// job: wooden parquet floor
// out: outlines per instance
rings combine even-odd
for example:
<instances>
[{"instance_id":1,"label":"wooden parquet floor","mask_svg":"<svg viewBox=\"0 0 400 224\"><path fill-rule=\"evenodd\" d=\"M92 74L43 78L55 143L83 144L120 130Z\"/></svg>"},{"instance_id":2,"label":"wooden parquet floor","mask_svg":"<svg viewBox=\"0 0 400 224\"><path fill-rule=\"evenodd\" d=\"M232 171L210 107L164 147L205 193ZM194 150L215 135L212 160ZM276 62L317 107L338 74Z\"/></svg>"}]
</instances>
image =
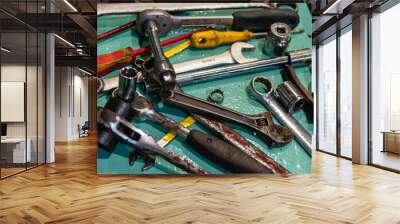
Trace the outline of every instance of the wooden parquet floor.
<instances>
[{"instance_id":1,"label":"wooden parquet floor","mask_svg":"<svg viewBox=\"0 0 400 224\"><path fill-rule=\"evenodd\" d=\"M0 223L155 223L326 223L400 223L400 175L367 166L353 165L348 161L321 153L315 153L313 162L314 174L286 178L258 175L247 176L193 177L127 176L100 176L96 174L96 139L92 137L80 141L57 145L57 163L40 167L7 179L0 181Z\"/></svg>"}]
</instances>

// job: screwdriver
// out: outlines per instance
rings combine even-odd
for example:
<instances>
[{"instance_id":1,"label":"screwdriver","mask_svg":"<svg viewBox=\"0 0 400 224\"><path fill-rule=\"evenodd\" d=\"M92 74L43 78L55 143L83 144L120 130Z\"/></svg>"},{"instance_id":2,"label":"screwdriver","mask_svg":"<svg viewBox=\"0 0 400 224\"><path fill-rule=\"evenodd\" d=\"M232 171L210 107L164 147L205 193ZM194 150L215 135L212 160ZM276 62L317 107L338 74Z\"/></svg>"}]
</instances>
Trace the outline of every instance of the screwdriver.
<instances>
[{"instance_id":1,"label":"screwdriver","mask_svg":"<svg viewBox=\"0 0 400 224\"><path fill-rule=\"evenodd\" d=\"M134 51L131 47L127 47L110 53L97 56L97 73L100 77L114 70L125 66L134 61L137 56L142 55L150 51L150 47L144 48L140 48ZM185 34L184 34L162 41L160 45L165 46L170 45L190 37L194 32L190 32ZM200 29L203 30L205 29Z\"/></svg>"},{"instance_id":2,"label":"screwdriver","mask_svg":"<svg viewBox=\"0 0 400 224\"><path fill-rule=\"evenodd\" d=\"M203 31L192 34L191 39L191 43L193 47L200 48L214 48L220 45L225 44L229 44L240 41L247 41L255 37L262 37L267 36L268 32L257 33L253 33L249 30L239 31L226 31L206 30L208 31ZM291 31L291 33L300 33L304 32L304 28Z\"/></svg>"}]
</instances>

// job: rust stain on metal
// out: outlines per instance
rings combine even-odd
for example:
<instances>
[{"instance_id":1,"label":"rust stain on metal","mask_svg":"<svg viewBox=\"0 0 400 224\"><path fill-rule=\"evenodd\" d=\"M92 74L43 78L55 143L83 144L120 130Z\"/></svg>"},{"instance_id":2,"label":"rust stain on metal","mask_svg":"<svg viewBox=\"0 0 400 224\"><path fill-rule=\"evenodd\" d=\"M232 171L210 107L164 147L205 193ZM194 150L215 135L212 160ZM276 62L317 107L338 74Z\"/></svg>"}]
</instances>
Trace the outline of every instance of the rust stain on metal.
<instances>
[{"instance_id":1,"label":"rust stain on metal","mask_svg":"<svg viewBox=\"0 0 400 224\"><path fill-rule=\"evenodd\" d=\"M194 115L196 119L206 124L211 127L229 141L233 144L237 146L247 154L256 160L272 170L276 174L286 177L289 176L289 171L282 166L260 150L254 145L239 134L224 124L214 119L202 117L203 116Z\"/></svg>"},{"instance_id":2,"label":"rust stain on metal","mask_svg":"<svg viewBox=\"0 0 400 224\"><path fill-rule=\"evenodd\" d=\"M169 152L168 151L169 157L171 160L171 162L178 164L186 168L192 172L198 174L207 174L207 172L203 169L198 166L198 165L191 161L181 157L181 156L176 155L175 153Z\"/></svg>"}]
</instances>

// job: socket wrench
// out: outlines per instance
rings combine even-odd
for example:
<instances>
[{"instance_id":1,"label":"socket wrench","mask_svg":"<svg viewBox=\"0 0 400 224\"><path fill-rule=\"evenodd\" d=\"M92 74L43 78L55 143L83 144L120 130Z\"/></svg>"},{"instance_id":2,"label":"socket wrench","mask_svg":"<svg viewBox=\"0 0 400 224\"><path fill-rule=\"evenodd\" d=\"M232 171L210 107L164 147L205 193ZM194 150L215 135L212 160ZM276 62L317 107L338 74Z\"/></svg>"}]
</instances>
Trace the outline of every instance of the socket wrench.
<instances>
[{"instance_id":1,"label":"socket wrench","mask_svg":"<svg viewBox=\"0 0 400 224\"><path fill-rule=\"evenodd\" d=\"M258 162L255 159L236 147L219 139L206 134L197 130L191 130L157 112L149 100L138 94L135 98L131 105L136 114L136 116L142 119L147 119L153 122L173 130L180 136L193 148L208 159L233 173L271 173L271 169L263 164Z\"/></svg>"},{"instance_id":2,"label":"socket wrench","mask_svg":"<svg viewBox=\"0 0 400 224\"><path fill-rule=\"evenodd\" d=\"M178 166L192 173L201 174L207 174L207 172L201 168L196 164L192 161L186 158L176 154L163 148L159 146L153 138L140 129L135 126L112 111L108 109L105 109L99 113L98 120L103 126L110 129L113 133L133 146L137 147L140 150L146 150L164 157L169 161Z\"/></svg>"},{"instance_id":3,"label":"socket wrench","mask_svg":"<svg viewBox=\"0 0 400 224\"><path fill-rule=\"evenodd\" d=\"M312 152L312 144L311 135L285 110L277 100L271 82L267 78L261 77L256 77L252 79L250 84L247 89L249 95L253 97L264 105L280 122L291 130L299 143L303 146L306 152L311 156ZM262 88L259 87L262 86Z\"/></svg>"}]
</instances>

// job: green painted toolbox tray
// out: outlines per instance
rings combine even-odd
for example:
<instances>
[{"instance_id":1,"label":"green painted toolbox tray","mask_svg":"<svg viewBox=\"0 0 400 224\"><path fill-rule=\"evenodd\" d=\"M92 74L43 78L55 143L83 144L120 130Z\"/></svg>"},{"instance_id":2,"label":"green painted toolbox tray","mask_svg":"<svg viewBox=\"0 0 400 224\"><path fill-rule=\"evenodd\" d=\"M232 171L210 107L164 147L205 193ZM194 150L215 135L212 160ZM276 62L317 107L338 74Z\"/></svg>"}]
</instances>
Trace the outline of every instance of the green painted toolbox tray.
<instances>
[{"instance_id":1,"label":"green painted toolbox tray","mask_svg":"<svg viewBox=\"0 0 400 224\"><path fill-rule=\"evenodd\" d=\"M246 73L232 77L208 81L187 85L182 88L185 92L194 96L206 99L209 92L215 88L219 88L224 91L225 98L222 105L237 111L248 114L255 114L268 111L263 105L247 96L246 88L252 78L256 76L265 76L270 80L275 88L282 80L279 67L272 67L262 70L250 70ZM97 170L99 174L180 174L185 172L162 158L158 157L154 166L150 169L142 172L143 161L139 159L134 165L130 166L128 162L128 156L132 149L128 144L119 143L113 153L109 153L104 150L98 150L97 163ZM257 146L265 153L294 174L311 173L311 158L295 140L282 147L270 147L250 131L231 123L227 124ZM112 52L129 46L135 49L140 48L137 33L133 30L126 30L109 38L98 42L98 55ZM292 39L287 51L303 49L312 47L311 38L311 14L305 4L299 4L299 10L300 22L296 29L305 29L304 33L292 34ZM166 146L167 149L188 157L210 173L217 174L228 173L223 168L207 160L192 149L178 137ZM173 63L214 55L221 53L230 47L230 45L223 45L213 49L198 49L190 48L169 59ZM108 15L98 17L98 35L135 19L136 15ZM161 138L168 130L153 123L134 119L132 122L157 140ZM160 102L153 102L156 109L163 114L179 122L187 116L184 111L164 105ZM311 88L311 64L309 65L295 65L296 72L305 87ZM265 39L260 38L249 41L257 49L245 53L249 57L256 57L260 59L269 58L262 51ZM178 15L230 15L234 12L242 9L228 10L215 10L182 12ZM308 123L304 111L300 110L292 114L311 134L313 131L313 124ZM170 32L161 38L164 39L188 32L194 29L180 28ZM97 105L103 107L110 96L109 92L98 95ZM192 128L208 132L205 128L196 123ZM117 76L119 71L115 71L104 77ZM173 45L163 49L169 49Z\"/></svg>"}]
</instances>

